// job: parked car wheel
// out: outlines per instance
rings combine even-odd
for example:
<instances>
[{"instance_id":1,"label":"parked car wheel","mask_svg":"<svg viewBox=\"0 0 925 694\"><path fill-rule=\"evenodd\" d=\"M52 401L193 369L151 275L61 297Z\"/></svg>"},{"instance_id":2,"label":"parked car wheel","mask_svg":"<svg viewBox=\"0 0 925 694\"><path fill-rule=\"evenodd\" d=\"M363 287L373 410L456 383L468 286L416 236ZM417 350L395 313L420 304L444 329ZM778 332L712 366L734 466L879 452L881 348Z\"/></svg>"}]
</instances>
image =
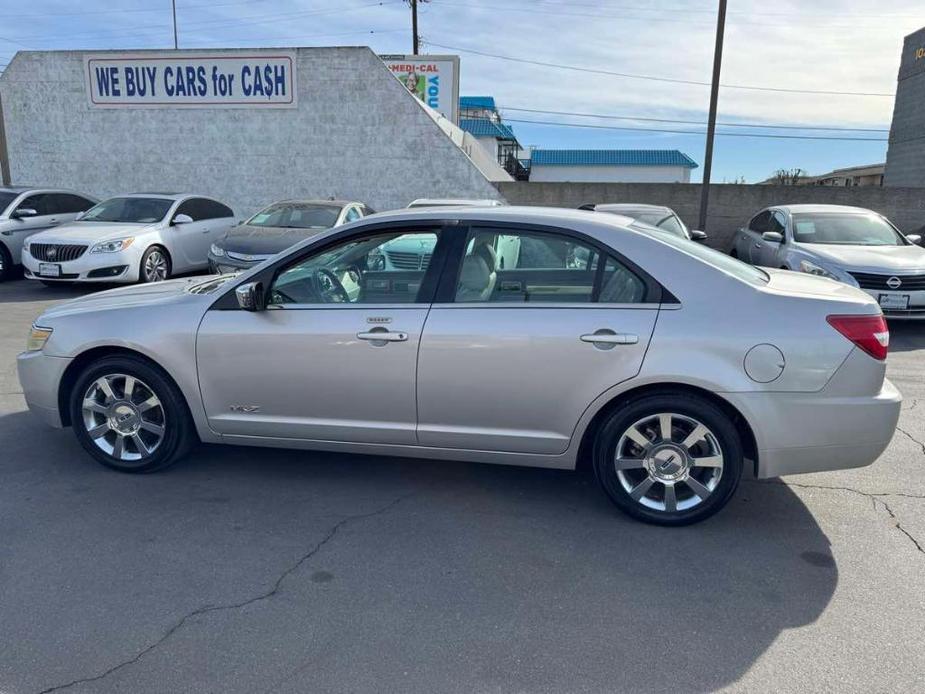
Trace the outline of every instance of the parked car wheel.
<instances>
[{"instance_id":1,"label":"parked car wheel","mask_svg":"<svg viewBox=\"0 0 925 694\"><path fill-rule=\"evenodd\" d=\"M603 425L597 435L594 448L594 467L598 478L609 497L624 512L646 522L662 525L685 525L701 521L719 511L730 499L740 480L743 464L742 445L737 430L727 414L707 399L685 393L666 393L640 397L619 408Z\"/></svg>"},{"instance_id":2,"label":"parked car wheel","mask_svg":"<svg viewBox=\"0 0 925 694\"><path fill-rule=\"evenodd\" d=\"M737 250L734 249L730 251L730 256L734 258L738 259L738 254Z\"/></svg>"},{"instance_id":3,"label":"parked car wheel","mask_svg":"<svg viewBox=\"0 0 925 694\"><path fill-rule=\"evenodd\" d=\"M117 471L138 473L151 472L167 467L187 453L197 439L193 422L182 394L174 383L158 369L140 359L126 356L105 357L91 364L79 377L71 394L70 406L71 422L80 443L98 462Z\"/></svg>"},{"instance_id":4,"label":"parked car wheel","mask_svg":"<svg viewBox=\"0 0 925 694\"><path fill-rule=\"evenodd\" d=\"M144 252L141 260L139 277L141 282L145 283L163 281L170 278L171 274L171 261L168 252L163 248L159 246L152 246Z\"/></svg>"},{"instance_id":5,"label":"parked car wheel","mask_svg":"<svg viewBox=\"0 0 925 694\"><path fill-rule=\"evenodd\" d=\"M11 278L14 269L12 259L8 249L2 244L0 244L0 283Z\"/></svg>"}]
</instances>

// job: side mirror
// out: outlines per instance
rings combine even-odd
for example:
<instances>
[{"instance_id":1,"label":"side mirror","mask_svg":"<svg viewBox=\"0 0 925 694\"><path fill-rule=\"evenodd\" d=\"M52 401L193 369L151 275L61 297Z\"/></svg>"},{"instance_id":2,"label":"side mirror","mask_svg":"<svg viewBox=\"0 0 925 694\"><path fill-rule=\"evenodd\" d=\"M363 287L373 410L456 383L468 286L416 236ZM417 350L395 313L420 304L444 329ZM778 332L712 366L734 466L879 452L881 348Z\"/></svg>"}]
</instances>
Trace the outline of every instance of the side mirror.
<instances>
[{"instance_id":1,"label":"side mirror","mask_svg":"<svg viewBox=\"0 0 925 694\"><path fill-rule=\"evenodd\" d=\"M194 221L189 215L183 214L178 214L173 218L172 223L174 225L179 225L191 223Z\"/></svg>"},{"instance_id":2,"label":"side mirror","mask_svg":"<svg viewBox=\"0 0 925 694\"><path fill-rule=\"evenodd\" d=\"M236 297L240 308L247 311L260 311L265 308L263 286L261 282L249 282L238 286L235 290Z\"/></svg>"},{"instance_id":3,"label":"side mirror","mask_svg":"<svg viewBox=\"0 0 925 694\"><path fill-rule=\"evenodd\" d=\"M691 240L700 243L705 243L709 236L703 231L699 230L690 230Z\"/></svg>"},{"instance_id":4,"label":"side mirror","mask_svg":"<svg viewBox=\"0 0 925 694\"><path fill-rule=\"evenodd\" d=\"M37 210L30 208L19 208L12 213L11 217L16 219L20 219L32 217L37 216Z\"/></svg>"},{"instance_id":5,"label":"side mirror","mask_svg":"<svg viewBox=\"0 0 925 694\"><path fill-rule=\"evenodd\" d=\"M767 231L762 233L762 239L768 242L773 243L780 244L783 240L783 236L778 232L771 231Z\"/></svg>"},{"instance_id":6,"label":"side mirror","mask_svg":"<svg viewBox=\"0 0 925 694\"><path fill-rule=\"evenodd\" d=\"M906 234L906 239L912 243L917 245L921 245L922 237L920 234Z\"/></svg>"}]
</instances>

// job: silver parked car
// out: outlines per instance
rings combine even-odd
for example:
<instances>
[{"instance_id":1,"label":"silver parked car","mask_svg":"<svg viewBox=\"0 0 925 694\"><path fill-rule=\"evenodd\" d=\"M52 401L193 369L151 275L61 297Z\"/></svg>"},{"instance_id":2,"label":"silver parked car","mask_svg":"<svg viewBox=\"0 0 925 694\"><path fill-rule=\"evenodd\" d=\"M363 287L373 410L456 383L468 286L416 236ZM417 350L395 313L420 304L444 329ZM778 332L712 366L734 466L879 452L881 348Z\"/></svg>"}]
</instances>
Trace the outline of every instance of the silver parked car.
<instances>
[{"instance_id":1,"label":"silver parked car","mask_svg":"<svg viewBox=\"0 0 925 694\"><path fill-rule=\"evenodd\" d=\"M50 284L65 282L154 282L170 278L172 274L207 269L210 244L225 234L236 222L231 207L209 197L174 193L139 193L114 197L99 203L69 223L30 237L23 246L23 262L26 277Z\"/></svg>"},{"instance_id":2,"label":"silver parked car","mask_svg":"<svg viewBox=\"0 0 925 694\"><path fill-rule=\"evenodd\" d=\"M922 242L919 235L904 235L884 216L867 209L834 205L790 205L767 208L758 213L734 237L732 255L755 265L793 270L834 279L862 289L878 301L887 318L925 318L925 249L916 244Z\"/></svg>"},{"instance_id":3,"label":"silver parked car","mask_svg":"<svg viewBox=\"0 0 925 694\"><path fill-rule=\"evenodd\" d=\"M578 209L621 215L652 226L674 235L701 243L706 243L708 236L703 230L690 230L673 209L664 206L632 203L609 203L607 204L589 204L583 205Z\"/></svg>"},{"instance_id":4,"label":"silver parked car","mask_svg":"<svg viewBox=\"0 0 925 694\"><path fill-rule=\"evenodd\" d=\"M133 473L163 468L185 454L196 441L407 456L570 469L589 457L605 491L621 509L644 521L677 525L701 520L727 504L747 464L759 477L857 467L872 463L888 445L898 418L902 396L884 376L889 333L877 303L860 290L821 277L754 268L715 251L666 233L623 224L620 217L554 209L513 207L407 211L381 214L313 237L244 274L106 291L54 306L36 319L26 352L18 358L19 377L30 409L52 426L71 426L84 449L106 466ZM379 268L369 261L385 246L409 236L430 238L435 252L426 269ZM518 252L503 269L496 259L513 245Z\"/></svg>"},{"instance_id":5,"label":"silver parked car","mask_svg":"<svg viewBox=\"0 0 925 694\"><path fill-rule=\"evenodd\" d=\"M260 211L212 244L209 253L209 263L210 271L221 274L238 272L250 268L305 239L328 229L352 222L375 212L364 203L353 201L323 200L288 200L273 203Z\"/></svg>"},{"instance_id":6,"label":"silver parked car","mask_svg":"<svg viewBox=\"0 0 925 694\"><path fill-rule=\"evenodd\" d=\"M0 187L0 282L8 279L17 266L21 265L21 253L25 240L35 234L73 220L80 213L94 206L98 201L93 196L66 190L20 186L18 187Z\"/></svg>"}]
</instances>

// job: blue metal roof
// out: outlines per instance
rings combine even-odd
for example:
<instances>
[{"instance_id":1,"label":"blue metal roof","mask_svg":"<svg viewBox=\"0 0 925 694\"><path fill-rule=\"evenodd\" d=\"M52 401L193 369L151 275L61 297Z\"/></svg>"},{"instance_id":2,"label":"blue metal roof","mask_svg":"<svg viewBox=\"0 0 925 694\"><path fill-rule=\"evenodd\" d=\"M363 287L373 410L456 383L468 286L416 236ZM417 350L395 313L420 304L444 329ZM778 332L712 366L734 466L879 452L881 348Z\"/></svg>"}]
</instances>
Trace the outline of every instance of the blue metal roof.
<instances>
[{"instance_id":1,"label":"blue metal roof","mask_svg":"<svg viewBox=\"0 0 925 694\"><path fill-rule=\"evenodd\" d=\"M580 150L558 149L535 149L532 153L532 165L610 165L633 166L682 166L690 168L697 168L698 164L688 156L678 150Z\"/></svg>"},{"instance_id":2,"label":"blue metal roof","mask_svg":"<svg viewBox=\"0 0 925 694\"><path fill-rule=\"evenodd\" d=\"M502 123L498 123L488 119L482 118L462 118L459 125L464 130L477 137L493 137L500 139L516 140L516 137L510 127Z\"/></svg>"},{"instance_id":3,"label":"blue metal roof","mask_svg":"<svg viewBox=\"0 0 925 694\"><path fill-rule=\"evenodd\" d=\"M460 99L460 109L481 109L496 110L495 102L493 96L462 96Z\"/></svg>"}]
</instances>

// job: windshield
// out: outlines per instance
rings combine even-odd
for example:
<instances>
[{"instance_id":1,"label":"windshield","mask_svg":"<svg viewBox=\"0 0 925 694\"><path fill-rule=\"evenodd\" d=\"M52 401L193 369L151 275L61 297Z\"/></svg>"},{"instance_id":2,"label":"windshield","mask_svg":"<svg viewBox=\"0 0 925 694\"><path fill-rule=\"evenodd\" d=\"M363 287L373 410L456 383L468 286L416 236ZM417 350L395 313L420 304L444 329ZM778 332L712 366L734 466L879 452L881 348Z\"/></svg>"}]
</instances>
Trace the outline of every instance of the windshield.
<instances>
[{"instance_id":1,"label":"windshield","mask_svg":"<svg viewBox=\"0 0 925 694\"><path fill-rule=\"evenodd\" d=\"M278 203L271 205L255 215L246 222L247 226L317 229L327 229L335 225L342 209L341 206L298 203Z\"/></svg>"},{"instance_id":2,"label":"windshield","mask_svg":"<svg viewBox=\"0 0 925 694\"><path fill-rule=\"evenodd\" d=\"M698 259L729 275L752 284L767 284L770 278L768 274L762 270L718 251L698 243L692 243L686 239L660 229L655 229L649 226L632 224L631 227L651 235L681 251Z\"/></svg>"},{"instance_id":3,"label":"windshield","mask_svg":"<svg viewBox=\"0 0 925 694\"><path fill-rule=\"evenodd\" d=\"M106 200L98 204L83 214L79 221L135 223L154 223L163 220L167 214L174 201L169 199L159 198L125 197L119 197Z\"/></svg>"},{"instance_id":4,"label":"windshield","mask_svg":"<svg viewBox=\"0 0 925 694\"><path fill-rule=\"evenodd\" d=\"M877 214L837 213L794 213L793 218L794 241L802 243L840 245L883 246L901 246L907 244L897 230Z\"/></svg>"},{"instance_id":5,"label":"windshield","mask_svg":"<svg viewBox=\"0 0 925 694\"><path fill-rule=\"evenodd\" d=\"M0 214L17 198L18 194L9 192L0 191Z\"/></svg>"},{"instance_id":6,"label":"windshield","mask_svg":"<svg viewBox=\"0 0 925 694\"><path fill-rule=\"evenodd\" d=\"M627 212L627 214L642 222L650 224L663 230L678 236L686 238L685 232L678 219L672 214L666 214L663 212Z\"/></svg>"}]
</instances>

